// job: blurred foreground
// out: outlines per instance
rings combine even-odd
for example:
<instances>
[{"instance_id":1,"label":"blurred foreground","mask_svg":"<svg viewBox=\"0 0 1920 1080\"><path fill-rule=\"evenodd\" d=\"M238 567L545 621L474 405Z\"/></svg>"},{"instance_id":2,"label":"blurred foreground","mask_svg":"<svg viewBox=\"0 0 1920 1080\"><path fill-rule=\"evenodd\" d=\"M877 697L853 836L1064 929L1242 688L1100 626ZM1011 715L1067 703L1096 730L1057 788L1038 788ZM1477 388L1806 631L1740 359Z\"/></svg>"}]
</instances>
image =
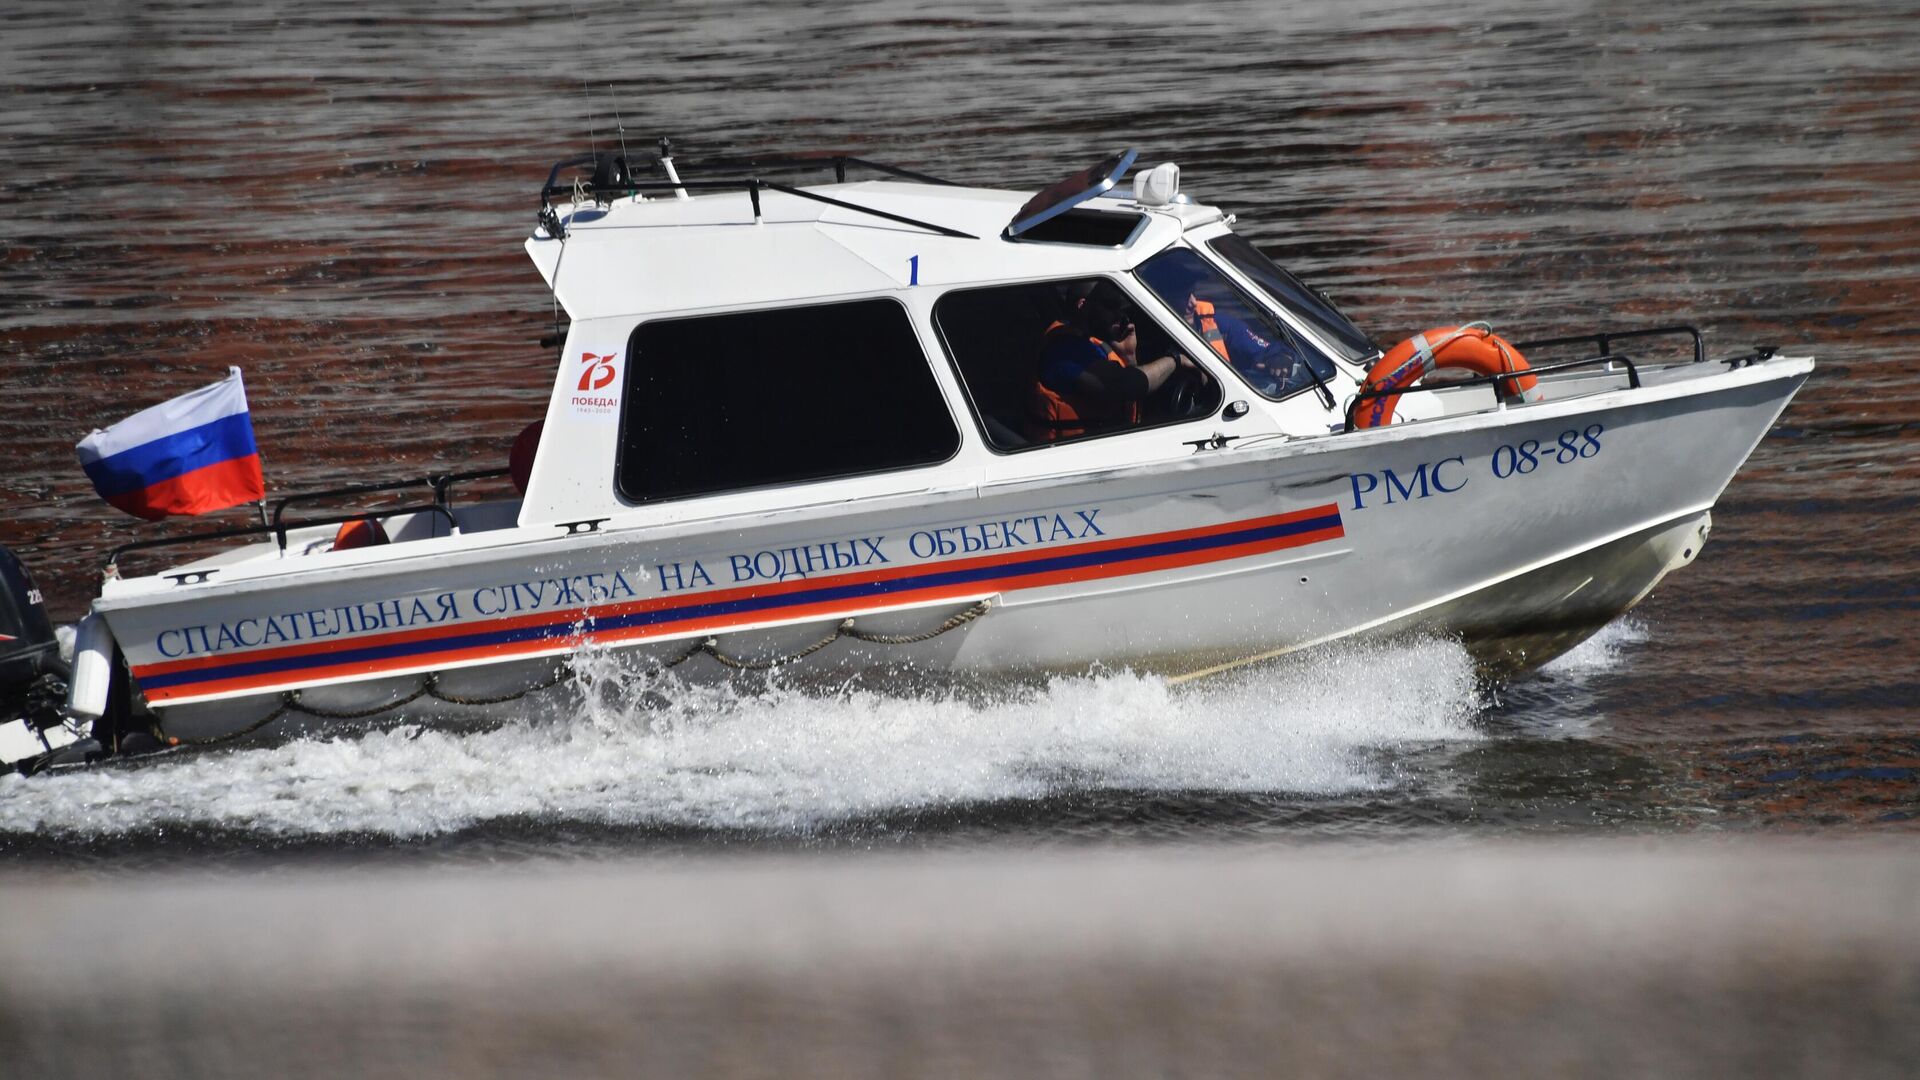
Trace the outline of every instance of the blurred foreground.
<instances>
[{"instance_id":1,"label":"blurred foreground","mask_svg":"<svg viewBox=\"0 0 1920 1080\"><path fill-rule=\"evenodd\" d=\"M11 1075L247 1076L269 1075L1070 1076L1143 1075L1909 1075L1920 1056L1920 861L1909 844L1747 841L1190 850L670 859L442 872L277 870L255 876L15 874L0 901L0 1044Z\"/></svg>"}]
</instances>

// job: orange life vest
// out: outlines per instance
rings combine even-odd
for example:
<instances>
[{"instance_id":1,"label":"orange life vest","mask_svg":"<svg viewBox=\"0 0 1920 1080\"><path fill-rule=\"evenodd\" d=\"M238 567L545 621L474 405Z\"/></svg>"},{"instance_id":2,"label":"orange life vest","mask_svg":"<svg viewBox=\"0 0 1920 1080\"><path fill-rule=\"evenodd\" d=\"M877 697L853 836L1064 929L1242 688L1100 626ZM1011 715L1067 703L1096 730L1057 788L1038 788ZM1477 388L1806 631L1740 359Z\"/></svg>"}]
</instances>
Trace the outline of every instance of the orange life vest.
<instances>
[{"instance_id":1,"label":"orange life vest","mask_svg":"<svg viewBox=\"0 0 1920 1080\"><path fill-rule=\"evenodd\" d=\"M1037 441L1051 441L1083 435L1086 431L1083 421L1105 424L1122 421L1128 424L1139 424L1141 414L1138 403L1123 403L1117 411L1111 404L1088 401L1081 397L1057 392L1036 377L1033 404L1035 422L1033 436ZM1127 360L1100 338L1089 336L1087 340L1104 352L1107 360L1124 368L1129 366ZM1045 340L1049 345L1061 331L1073 332L1066 322L1055 321L1045 331Z\"/></svg>"},{"instance_id":2,"label":"orange life vest","mask_svg":"<svg viewBox=\"0 0 1920 1080\"><path fill-rule=\"evenodd\" d=\"M1231 358L1216 319L1216 308L1213 303L1199 300L1195 297L1193 304L1195 329L1206 343L1222 360L1231 362Z\"/></svg>"}]
</instances>

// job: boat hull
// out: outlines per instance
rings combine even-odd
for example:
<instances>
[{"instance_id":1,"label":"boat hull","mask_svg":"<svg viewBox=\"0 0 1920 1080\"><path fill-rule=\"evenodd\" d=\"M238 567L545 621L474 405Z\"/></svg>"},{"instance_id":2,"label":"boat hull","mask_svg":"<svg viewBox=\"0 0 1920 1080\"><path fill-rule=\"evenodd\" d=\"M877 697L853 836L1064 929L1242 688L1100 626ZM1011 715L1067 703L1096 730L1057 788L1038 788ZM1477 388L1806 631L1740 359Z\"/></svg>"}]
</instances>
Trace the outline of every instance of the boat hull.
<instances>
[{"instance_id":1,"label":"boat hull","mask_svg":"<svg viewBox=\"0 0 1920 1080\"><path fill-rule=\"evenodd\" d=\"M1084 670L1099 663L1187 678L1349 636L1420 632L1460 636L1489 667L1519 671L1553 657L1644 597L1663 575L1698 556L1712 503L1806 377L1810 361L1777 361L1673 384L1323 438L1205 452L1160 466L948 492L883 506L830 508L691 529L599 533L473 552L433 552L356 575L297 574L101 605L142 693L170 734L193 738L252 726L299 694L296 705L262 732L405 701L408 718L452 722L489 713L457 702L502 697L551 682L573 653L610 649L635 669L668 667L689 681L723 680L819 646L782 670L800 679L840 679L874 669L993 676Z\"/></svg>"}]
</instances>

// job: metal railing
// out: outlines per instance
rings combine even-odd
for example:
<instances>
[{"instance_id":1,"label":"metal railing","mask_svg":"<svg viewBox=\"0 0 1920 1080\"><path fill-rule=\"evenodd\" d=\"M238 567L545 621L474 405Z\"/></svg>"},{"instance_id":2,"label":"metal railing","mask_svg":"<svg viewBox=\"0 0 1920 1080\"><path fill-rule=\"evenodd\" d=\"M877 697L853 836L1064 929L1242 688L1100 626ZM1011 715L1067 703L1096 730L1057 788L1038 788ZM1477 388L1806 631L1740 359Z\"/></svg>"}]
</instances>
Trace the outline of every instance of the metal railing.
<instances>
[{"instance_id":1,"label":"metal railing","mask_svg":"<svg viewBox=\"0 0 1920 1080\"><path fill-rule=\"evenodd\" d=\"M832 167L837 183L845 183L848 167L855 166L923 183L954 187L953 182L896 166L845 155L808 156L703 165L675 162L673 175L662 179L635 179L635 168L666 174L660 159L631 163L624 154L600 152L557 161L541 190L539 224L551 236L564 240L566 227L550 204L557 197L585 194L602 204L648 192L667 194L691 191L746 191L756 220L762 216L761 191L773 191L960 239L978 239L975 235L952 228L842 200L762 178L763 172L787 173ZM561 171L588 166L594 169L590 180L559 183ZM725 179L712 178L722 173L737 174ZM670 157L668 150L663 141L663 157Z\"/></svg>"},{"instance_id":2,"label":"metal railing","mask_svg":"<svg viewBox=\"0 0 1920 1080\"><path fill-rule=\"evenodd\" d=\"M1481 376L1431 385L1417 385L1361 391L1350 402L1345 412L1344 432L1356 431L1355 415L1361 405L1368 401L1414 393L1453 390L1477 386L1496 386L1496 394L1500 393L1496 384L1513 382L1527 376L1536 376L1606 364L1622 364L1625 368L1630 388L1637 389L1642 385L1637 365L1627 354L1607 353L1602 355L1576 360L1529 367L1520 371Z\"/></svg>"},{"instance_id":3,"label":"metal railing","mask_svg":"<svg viewBox=\"0 0 1920 1080\"><path fill-rule=\"evenodd\" d=\"M381 520L407 514L429 513L445 519L450 533L458 532L458 522L452 511L452 490L456 484L510 475L510 469L501 468L432 475L406 480L291 493L277 499L270 513L270 522L265 524L204 531L134 541L112 548L105 563L107 573L117 573L118 560L127 553L215 540L260 536L274 536L281 554L286 552L289 532L301 528L341 524L368 518ZM338 514L287 520L286 511L296 504L386 492L399 492L423 487L433 491L432 502L383 507Z\"/></svg>"},{"instance_id":4,"label":"metal railing","mask_svg":"<svg viewBox=\"0 0 1920 1080\"><path fill-rule=\"evenodd\" d=\"M1541 375L1604 364L1623 364L1630 389L1638 389L1642 385L1638 365L1629 355L1612 351L1614 343L1623 340L1668 336L1685 336L1691 340L1694 364L1708 361L1702 332L1691 324L1676 325L1619 331L1604 331L1531 340L1513 343L1516 349L1527 351L1579 344L1593 344L1600 350L1597 355L1576 360L1529 366L1523 371L1481 376L1431 385L1418 385L1389 389L1363 390L1351 400L1345 414L1344 432L1355 431L1355 414L1364 402L1411 393L1438 391L1485 385L1495 387L1498 395L1498 385L1528 375ZM1766 361L1777 353L1777 345L1757 345L1747 353L1717 361L1736 368Z\"/></svg>"},{"instance_id":5,"label":"metal railing","mask_svg":"<svg viewBox=\"0 0 1920 1080\"><path fill-rule=\"evenodd\" d=\"M1514 347L1523 351L1575 344L1592 343L1598 347L1601 358L1612 356L1612 343L1616 341L1661 336L1687 335L1692 340L1695 363L1705 362L1706 355L1703 337L1700 330L1691 325L1677 324L1668 326L1620 331L1606 331L1518 342L1514 343Z\"/></svg>"}]
</instances>

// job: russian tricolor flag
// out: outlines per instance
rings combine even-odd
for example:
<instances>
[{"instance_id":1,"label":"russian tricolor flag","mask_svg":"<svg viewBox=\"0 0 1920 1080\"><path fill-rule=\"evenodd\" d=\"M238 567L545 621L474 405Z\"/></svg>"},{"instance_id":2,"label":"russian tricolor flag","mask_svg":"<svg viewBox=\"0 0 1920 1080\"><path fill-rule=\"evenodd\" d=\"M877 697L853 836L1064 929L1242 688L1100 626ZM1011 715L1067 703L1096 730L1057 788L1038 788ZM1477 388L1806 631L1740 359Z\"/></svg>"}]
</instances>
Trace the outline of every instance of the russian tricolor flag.
<instances>
[{"instance_id":1,"label":"russian tricolor flag","mask_svg":"<svg viewBox=\"0 0 1920 1080\"><path fill-rule=\"evenodd\" d=\"M116 508L147 520L209 512L264 498L264 480L251 425L240 368L233 367L225 380L147 409L106 429L94 431L77 445L78 457L98 493Z\"/></svg>"}]
</instances>

